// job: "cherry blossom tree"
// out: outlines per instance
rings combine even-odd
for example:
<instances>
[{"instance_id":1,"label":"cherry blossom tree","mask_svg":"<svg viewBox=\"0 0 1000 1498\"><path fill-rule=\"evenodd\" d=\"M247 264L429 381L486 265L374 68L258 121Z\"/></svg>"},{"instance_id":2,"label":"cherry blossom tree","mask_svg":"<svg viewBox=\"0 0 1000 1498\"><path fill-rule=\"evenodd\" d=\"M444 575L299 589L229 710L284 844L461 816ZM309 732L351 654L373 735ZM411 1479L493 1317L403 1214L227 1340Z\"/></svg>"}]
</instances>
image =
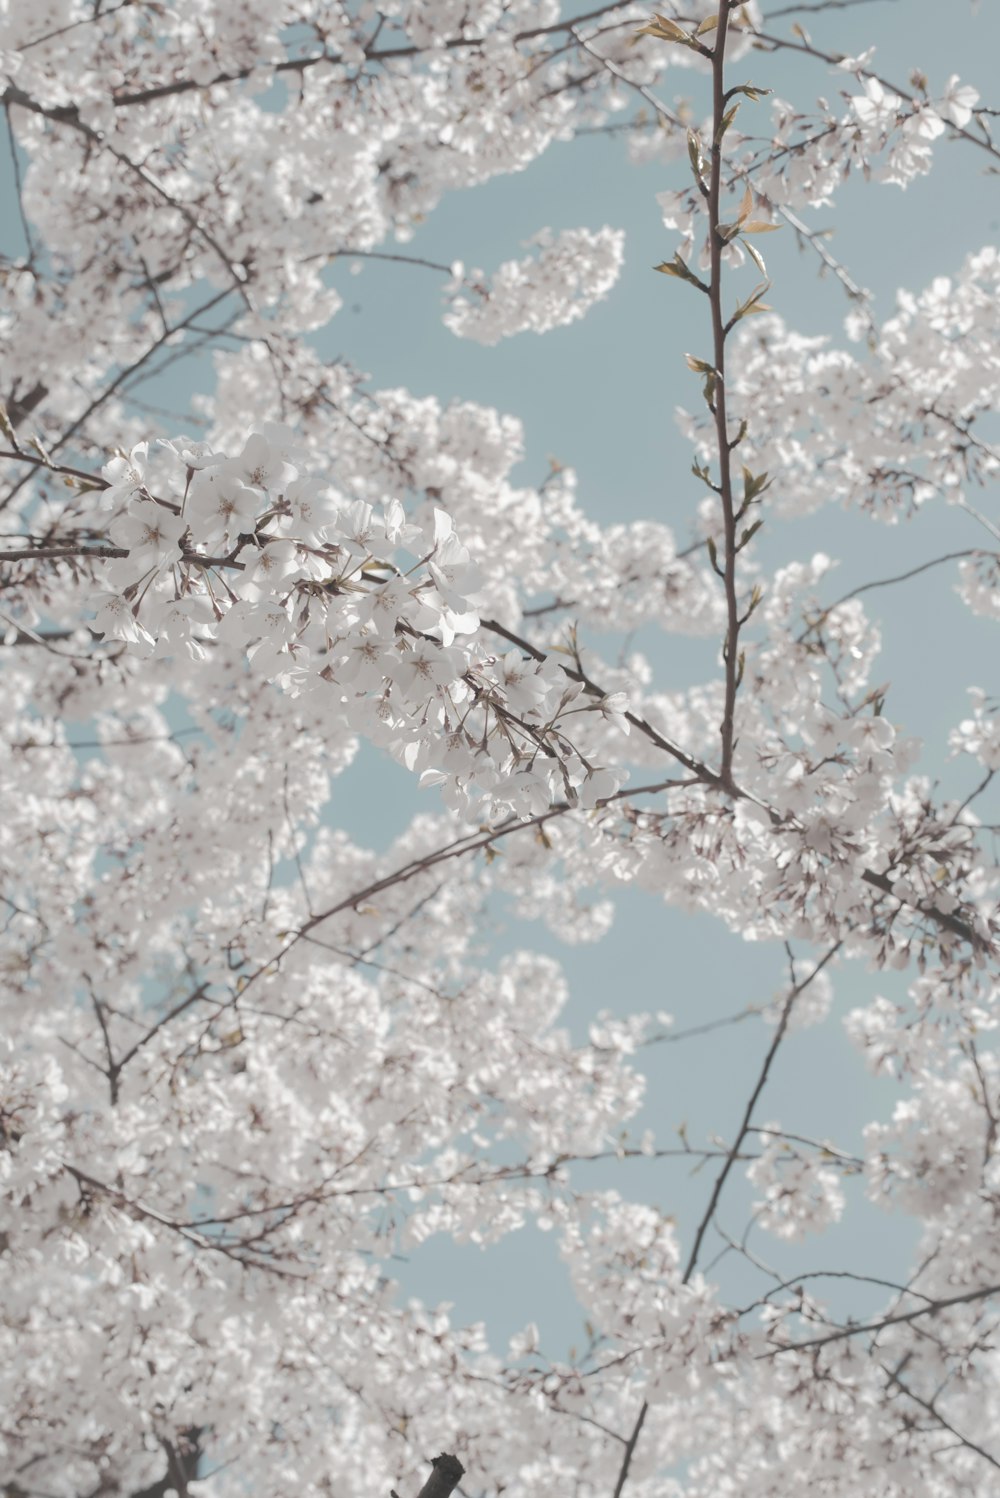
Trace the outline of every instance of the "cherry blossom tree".
<instances>
[{"instance_id":1,"label":"cherry blossom tree","mask_svg":"<svg viewBox=\"0 0 1000 1498\"><path fill-rule=\"evenodd\" d=\"M883 78L871 56L825 52L802 25L735 0L573 7L554 0L172 0L38 0L0 10L4 96L25 252L3 263L3 672L0 1473L13 1498L413 1494L443 1446L427 1490L491 1494L935 1498L996 1492L1000 1429L997 883L986 794L1000 764L1000 718L982 683L953 735L952 783L932 785L872 673L880 641L865 598L830 599L827 556L798 559L782 520L838 502L864 527L947 502L977 516L980 545L944 559L973 615L1000 616L1000 533L977 495L997 477L988 414L1000 398L1000 251L976 246L954 278L907 290L884 323L808 217L860 171L894 191L927 172L942 141L1000 165L990 111L965 79ZM649 295L693 298L704 318L684 427L694 448L688 537L654 520L602 528L588 518L565 467L534 488L513 482L521 424L490 408L375 386L349 359L323 360L312 338L341 308L328 268L341 258L405 260L411 227L446 195L526 168L555 142L614 127L636 159L664 162L665 255ZM669 1017L616 1009L572 1042L559 964L525 949L486 959L476 929L492 898L507 890L570 942L600 936L611 896L629 884L774 948L784 987L773 1003L742 995L760 1035L756 1079L727 1135L675 1148L630 1128L643 1100L643 1058ZM486 1245L533 1223L553 1232L588 1326L588 1344L570 1360L541 1348L526 1288L525 1327L506 1347L395 1290L393 1256L436 1235ZM616 281L624 237L610 226L549 231L493 271L441 264L447 328L484 344L578 320ZM861 1155L772 1119L764 1093L777 1055L803 1026L827 1023L836 975L853 963L905 982L847 1018L861 1064L899 1080L902 1102L867 1128ZM793 1277L769 1270L767 1249L730 1242L760 1288L742 1300L708 1264L722 1201L747 1175L757 1238L807 1244L864 1196L915 1220L920 1243L893 1279L847 1275L848 1292L878 1291L876 1312L841 1314L807 1245ZM337 829L329 794L363 741L406 767L430 798L384 855ZM786 327L764 262L772 229L797 238L848 294L846 332L824 342ZM634 1193L584 1186L584 1162L677 1155L703 1163L704 1213L690 1236ZM132 395L145 377L205 344L214 350L215 388L194 439ZM689 689L601 642L642 626L716 642L718 671ZM802 99L768 94L767 58L795 54ZM785 559L765 567L761 541L773 537Z\"/></svg>"}]
</instances>

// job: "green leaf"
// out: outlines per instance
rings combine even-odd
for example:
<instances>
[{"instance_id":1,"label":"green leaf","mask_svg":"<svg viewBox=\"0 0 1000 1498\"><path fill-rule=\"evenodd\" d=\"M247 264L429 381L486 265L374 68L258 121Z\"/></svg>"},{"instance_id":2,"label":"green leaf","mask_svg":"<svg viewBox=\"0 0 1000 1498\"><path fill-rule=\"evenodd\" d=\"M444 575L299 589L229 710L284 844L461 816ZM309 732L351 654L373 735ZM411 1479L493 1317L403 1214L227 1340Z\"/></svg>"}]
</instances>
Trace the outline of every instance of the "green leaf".
<instances>
[{"instance_id":1,"label":"green leaf","mask_svg":"<svg viewBox=\"0 0 1000 1498\"><path fill-rule=\"evenodd\" d=\"M781 229L781 225L762 220L752 220L745 223L741 226L741 231L744 235L775 232Z\"/></svg>"},{"instance_id":2,"label":"green leaf","mask_svg":"<svg viewBox=\"0 0 1000 1498\"><path fill-rule=\"evenodd\" d=\"M715 134L714 141L716 145L720 144L725 134L733 122L740 106L738 101L724 115Z\"/></svg>"},{"instance_id":3,"label":"green leaf","mask_svg":"<svg viewBox=\"0 0 1000 1498\"><path fill-rule=\"evenodd\" d=\"M762 590L760 584L755 584L751 596L749 604L746 610L739 619L739 624L742 625L748 622L761 600L762 596Z\"/></svg>"},{"instance_id":4,"label":"green leaf","mask_svg":"<svg viewBox=\"0 0 1000 1498\"><path fill-rule=\"evenodd\" d=\"M744 241L747 252L763 275L767 276L766 262L758 249L749 241Z\"/></svg>"},{"instance_id":5,"label":"green leaf","mask_svg":"<svg viewBox=\"0 0 1000 1498\"><path fill-rule=\"evenodd\" d=\"M671 262L663 262L653 267L657 271L686 281L696 286L707 294L709 288L689 267L677 251Z\"/></svg>"},{"instance_id":6,"label":"green leaf","mask_svg":"<svg viewBox=\"0 0 1000 1498\"><path fill-rule=\"evenodd\" d=\"M705 374L714 374L714 366L704 360L689 354L684 354L688 367L694 372Z\"/></svg>"},{"instance_id":7,"label":"green leaf","mask_svg":"<svg viewBox=\"0 0 1000 1498\"><path fill-rule=\"evenodd\" d=\"M656 13L654 20L638 30L636 37L649 35L666 40L690 45L691 38L673 21Z\"/></svg>"},{"instance_id":8,"label":"green leaf","mask_svg":"<svg viewBox=\"0 0 1000 1498\"><path fill-rule=\"evenodd\" d=\"M718 24L718 18L716 14L705 18L698 26L694 34L697 38L715 29Z\"/></svg>"},{"instance_id":9,"label":"green leaf","mask_svg":"<svg viewBox=\"0 0 1000 1498\"><path fill-rule=\"evenodd\" d=\"M719 486L711 479L709 467L700 465L695 461L692 465L692 473L714 492L719 494Z\"/></svg>"},{"instance_id":10,"label":"green leaf","mask_svg":"<svg viewBox=\"0 0 1000 1498\"><path fill-rule=\"evenodd\" d=\"M734 87L730 92L733 93L740 92L753 102L757 102L762 98L772 93L771 88L763 88L750 84L742 84Z\"/></svg>"},{"instance_id":11,"label":"green leaf","mask_svg":"<svg viewBox=\"0 0 1000 1498\"><path fill-rule=\"evenodd\" d=\"M697 131L689 130L687 136L689 158L693 172L699 184L703 184L704 168L705 164L701 141Z\"/></svg>"},{"instance_id":12,"label":"green leaf","mask_svg":"<svg viewBox=\"0 0 1000 1498\"><path fill-rule=\"evenodd\" d=\"M744 487L744 507L752 502L770 486L770 479L766 472L756 475L745 465L741 465Z\"/></svg>"},{"instance_id":13,"label":"green leaf","mask_svg":"<svg viewBox=\"0 0 1000 1498\"><path fill-rule=\"evenodd\" d=\"M768 305L759 300L765 295L771 284L769 281L764 281L755 288L744 302L738 304L728 326L732 326L742 318L760 312L771 310ZM741 441L746 429L745 421L741 428L740 436L734 446Z\"/></svg>"}]
</instances>

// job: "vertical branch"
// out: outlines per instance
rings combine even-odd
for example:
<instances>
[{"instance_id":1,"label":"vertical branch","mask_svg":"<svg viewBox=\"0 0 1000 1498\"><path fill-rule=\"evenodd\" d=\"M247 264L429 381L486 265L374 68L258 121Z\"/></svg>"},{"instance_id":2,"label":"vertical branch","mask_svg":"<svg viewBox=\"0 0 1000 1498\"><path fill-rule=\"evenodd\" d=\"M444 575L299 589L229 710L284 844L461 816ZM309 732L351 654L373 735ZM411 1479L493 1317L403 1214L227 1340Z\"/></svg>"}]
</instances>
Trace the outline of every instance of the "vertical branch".
<instances>
[{"instance_id":1,"label":"vertical branch","mask_svg":"<svg viewBox=\"0 0 1000 1498\"><path fill-rule=\"evenodd\" d=\"M727 789L732 789L732 765L735 742L735 704L738 685L738 637L740 625L736 587L737 536L735 506L732 493L731 452L728 435L725 371L725 347L727 332L722 306L722 254L726 242L720 233L722 178L722 143L727 97L724 84L725 52L730 10L729 0L720 0L712 59L713 115L708 199L710 264L709 295L712 319L714 380L713 402L719 463L719 493L723 514L724 536L723 579L726 601L727 629L723 652L725 676L725 692L721 734L720 780Z\"/></svg>"},{"instance_id":2,"label":"vertical branch","mask_svg":"<svg viewBox=\"0 0 1000 1498\"><path fill-rule=\"evenodd\" d=\"M458 1485L465 1471L461 1462L452 1454L443 1453L431 1460L432 1472L422 1487L416 1498L448 1498ZM390 1492L390 1498L400 1498L393 1488Z\"/></svg>"},{"instance_id":3,"label":"vertical branch","mask_svg":"<svg viewBox=\"0 0 1000 1498\"><path fill-rule=\"evenodd\" d=\"M839 940L832 945L804 979L791 987L783 1008L772 1042L765 1056L759 1075L746 1105L739 1130L713 1187L709 1202L699 1224L682 1280L686 1284L694 1272L705 1235L711 1223L723 1189L747 1135L751 1130L754 1110L768 1080L772 1064L785 1035L795 1002L840 950L843 942Z\"/></svg>"},{"instance_id":4,"label":"vertical branch","mask_svg":"<svg viewBox=\"0 0 1000 1498\"><path fill-rule=\"evenodd\" d=\"M736 695L739 682L737 645L740 622L736 592L736 513L732 495L731 454L727 424L725 378L725 343L728 330L722 313L722 253L725 241L719 231L722 184L722 143L727 99L724 80L725 55L731 0L719 0L711 60L713 93L712 138L707 203L709 220L710 278L708 289L712 317L714 377L711 392L719 458L719 494L723 509L724 539L723 579L727 606L727 633L723 651L725 674L725 693L721 735L720 785L727 791L734 791L732 771ZM644 1399L624 1450L612 1498L621 1498L649 1407ZM694 1270L704 1233L736 1154L731 1155L717 1179L709 1210L699 1230L683 1278L685 1284ZM790 998L747 1112L749 1118L787 1024L794 992ZM745 1126L739 1137L741 1143L746 1133ZM698 46L703 56L709 50ZM693 36L686 44L698 43Z\"/></svg>"},{"instance_id":5,"label":"vertical branch","mask_svg":"<svg viewBox=\"0 0 1000 1498\"><path fill-rule=\"evenodd\" d=\"M421 1489L418 1498L448 1498L460 1481L465 1469L460 1461L452 1454L442 1453L431 1461L433 1471Z\"/></svg>"}]
</instances>

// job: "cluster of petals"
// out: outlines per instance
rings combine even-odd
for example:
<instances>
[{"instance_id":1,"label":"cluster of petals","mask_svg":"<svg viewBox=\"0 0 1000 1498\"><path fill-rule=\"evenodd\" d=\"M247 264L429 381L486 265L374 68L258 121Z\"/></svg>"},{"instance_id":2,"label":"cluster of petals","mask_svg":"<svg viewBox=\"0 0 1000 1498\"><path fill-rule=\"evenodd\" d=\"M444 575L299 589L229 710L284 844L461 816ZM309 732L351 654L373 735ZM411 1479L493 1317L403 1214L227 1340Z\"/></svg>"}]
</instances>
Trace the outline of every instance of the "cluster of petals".
<instances>
[{"instance_id":1,"label":"cluster of petals","mask_svg":"<svg viewBox=\"0 0 1000 1498\"><path fill-rule=\"evenodd\" d=\"M347 725L368 731L428 785L441 785L456 808L491 816L539 814L558 798L588 808L616 793L622 776L592 763L575 747L571 716L594 711L628 733L623 692L589 702L582 687L555 662L485 646L474 602L480 575L444 510L431 506L412 522L396 498L376 509L364 499L348 500L301 469L291 432L272 428L251 433L238 454L228 456L186 439L164 442L155 482L145 442L107 464L101 504L112 512L108 534L126 554L104 565L105 588L94 597L94 630L142 655L169 656L180 650L199 660L217 646L244 652L254 672L290 693L327 692Z\"/></svg>"}]
</instances>

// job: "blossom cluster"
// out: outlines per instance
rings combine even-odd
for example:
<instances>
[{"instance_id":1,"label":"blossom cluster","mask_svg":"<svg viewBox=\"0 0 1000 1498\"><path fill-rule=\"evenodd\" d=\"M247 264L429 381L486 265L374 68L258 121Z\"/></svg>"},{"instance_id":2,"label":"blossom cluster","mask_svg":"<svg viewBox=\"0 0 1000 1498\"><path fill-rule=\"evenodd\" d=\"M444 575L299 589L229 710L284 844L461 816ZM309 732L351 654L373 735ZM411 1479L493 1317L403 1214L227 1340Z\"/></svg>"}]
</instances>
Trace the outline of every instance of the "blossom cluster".
<instances>
[{"instance_id":1,"label":"blossom cluster","mask_svg":"<svg viewBox=\"0 0 1000 1498\"><path fill-rule=\"evenodd\" d=\"M489 285L483 284L483 273L473 270L470 278L478 290L478 301L456 294L444 321L454 334L491 346L503 337L527 330L542 333L582 318L594 303L605 298L618 279L624 256L624 233L606 227L596 233L585 229L563 231L557 235L548 229L538 232L529 243L540 248L539 256L502 263Z\"/></svg>"},{"instance_id":2,"label":"blossom cluster","mask_svg":"<svg viewBox=\"0 0 1000 1498\"><path fill-rule=\"evenodd\" d=\"M880 667L886 583L949 576L979 629L1000 616L993 414L1000 403L1000 255L987 246L884 318L800 212L831 203L850 172L902 187L927 173L942 142L1000 159L975 87L877 77L870 51L831 55L757 5L697 0L651 19L639 0L580 10L554 0L173 1L169 6L46 0L0 8L0 58L24 244L0 268L4 385L0 661L0 1486L21 1498L285 1498L415 1491L428 1452L458 1450L477 1492L639 1498L986 1498L999 1460L1000 1377L993 1347L1000 1266L997 1024L1000 879L987 803L1000 763L1000 714L980 687L948 738L954 761L937 783ZM677 253L649 294L690 294L725 373L693 354L705 404L679 420L694 447L696 488L671 480L669 514L597 523L571 466L524 479L522 422L485 404L380 385L351 360L339 269L373 255L446 297L450 330L484 344L571 324L612 293L625 258L619 230L545 229L492 276L404 251L444 196L529 167L552 145L597 131L666 166L659 203ZM842 503L848 524L916 519L939 499L980 544L839 594L827 545L779 557L781 520ZM547 1273L518 1275L517 1333L494 1337L495 1259L471 1277L490 1291L470 1312L420 1299L420 1267L442 1242L500 1253L528 1236L552 1245L586 1323L576 1350L551 1346ZM782 224L850 296L845 342L797 333L731 278ZM592 1015L551 954L494 948L504 912L575 945L603 938L630 888L653 961L633 942ZM719 1014L701 922L688 972L655 913L665 902L787 959L758 991L735 964ZM391 841L347 772L364 744L389 754L432 793ZM764 102L740 60L783 50L834 75L834 103ZM176 419L153 380L209 344L215 384ZM859 1271L793 1252L810 1235L858 1225ZM677 1119L692 1052L719 1043L698 1075L706 1131ZM912 1267L868 1225L887 1208L914 1220ZM880 1090L841 1083L840 1023ZM657 1009L661 992L690 991L691 1025ZM794 1131L788 1113L826 1103L833 1122ZM787 1059L801 1096L765 1105ZM724 244L712 254L709 177L718 191Z\"/></svg>"},{"instance_id":3,"label":"blossom cluster","mask_svg":"<svg viewBox=\"0 0 1000 1498\"><path fill-rule=\"evenodd\" d=\"M479 577L446 512L436 507L418 523L408 521L399 499L389 499L378 512L365 499L347 500L301 470L291 433L273 429L252 434L233 457L186 439L162 443L164 492L147 477L147 443L107 464L101 506L111 514L107 534L125 554L102 567L109 590L95 595L95 631L140 655L186 654L200 660L216 644L245 653L252 671L290 693L319 692L334 698L333 715L387 747L426 784L445 786L451 803L474 816L535 815L560 798L585 808L616 793L621 775L592 764L574 745L572 715L595 712L627 729L624 693L590 699L556 662L483 647L473 602Z\"/></svg>"}]
</instances>

